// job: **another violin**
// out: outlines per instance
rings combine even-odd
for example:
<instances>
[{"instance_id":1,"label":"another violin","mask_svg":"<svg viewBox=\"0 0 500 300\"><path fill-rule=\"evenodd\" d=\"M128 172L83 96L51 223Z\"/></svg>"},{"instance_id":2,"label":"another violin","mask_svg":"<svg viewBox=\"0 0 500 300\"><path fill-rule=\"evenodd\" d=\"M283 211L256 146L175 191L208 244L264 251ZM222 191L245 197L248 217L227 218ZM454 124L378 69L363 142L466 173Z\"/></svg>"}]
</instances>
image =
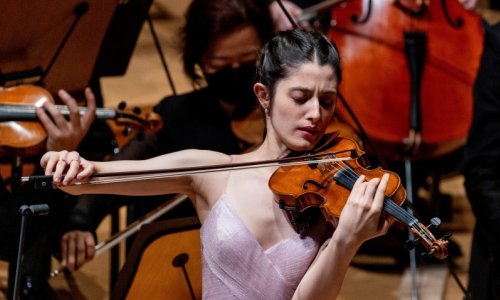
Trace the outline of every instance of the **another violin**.
<instances>
[{"instance_id":1,"label":"another violin","mask_svg":"<svg viewBox=\"0 0 500 300\"><path fill-rule=\"evenodd\" d=\"M2 138L0 141L0 153L14 153L15 155L30 156L35 155L44 150L44 142L47 136L44 128L38 121L35 111L36 107L41 107L45 101L55 102L53 98L49 92L41 87L29 85L23 85L4 89L0 89L0 134ZM137 129L154 132L160 129L162 125L162 120L160 116L154 113L148 113L144 119L136 114L126 113L122 111L109 108L96 108L96 118L103 120L113 120L119 125L127 126L126 132ZM59 105L55 105L63 116L69 116L69 110L67 106ZM85 113L87 107L79 107L80 116Z\"/></svg>"},{"instance_id":2,"label":"another violin","mask_svg":"<svg viewBox=\"0 0 500 300\"><path fill-rule=\"evenodd\" d=\"M385 173L389 174L389 178L383 210L411 229L417 239L406 244L408 248L414 247L418 241L429 251L429 255L432 255L439 259L447 258L447 248L448 244L447 237L440 239L436 239L427 227L423 225L407 211L401 207L406 198L406 193L397 174L378 168L370 170L366 168L367 162L365 154L355 142L349 139L337 137L334 140L314 153L314 155L325 153L325 158L335 158L352 157L352 160L332 161L292 166L283 166L278 168L271 177L269 183L270 188L279 196L279 206L286 211L291 220L292 224L296 225L296 221L304 211L312 207L319 207L327 221L336 226L340 215L354 184L360 175L365 175L367 180L374 178L381 178Z\"/></svg>"}]
</instances>

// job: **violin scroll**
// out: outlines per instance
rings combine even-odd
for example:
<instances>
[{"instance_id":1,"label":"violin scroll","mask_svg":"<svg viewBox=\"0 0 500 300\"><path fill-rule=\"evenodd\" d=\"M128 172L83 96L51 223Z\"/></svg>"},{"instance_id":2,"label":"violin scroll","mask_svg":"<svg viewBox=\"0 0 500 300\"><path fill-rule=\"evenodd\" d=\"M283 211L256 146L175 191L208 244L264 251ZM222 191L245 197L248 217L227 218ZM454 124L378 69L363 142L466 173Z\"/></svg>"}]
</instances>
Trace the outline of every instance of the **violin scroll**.
<instances>
[{"instance_id":1,"label":"violin scroll","mask_svg":"<svg viewBox=\"0 0 500 300\"><path fill-rule=\"evenodd\" d=\"M122 133L124 136L128 136L132 131L138 130L141 136L144 132L150 133L154 133L160 130L163 126L163 120L161 116L153 111L146 113L144 117L141 117L142 111L139 107L135 107L132 109L132 113L126 113L127 104L123 101L118 104L118 109L114 118L115 123L119 126L123 126L125 127Z\"/></svg>"},{"instance_id":2,"label":"violin scroll","mask_svg":"<svg viewBox=\"0 0 500 300\"><path fill-rule=\"evenodd\" d=\"M417 237L413 240L409 240L405 242L405 247L409 250L414 249L416 245L420 243L424 245L428 252L422 255L429 256L433 256L439 259L445 259L448 255L447 249L448 247L448 241L452 234L447 234L440 239L436 239L429 229L432 227L436 227L441 224L441 220L437 217L431 218L431 224L425 226L420 223L419 222L418 227L424 231L419 231L412 227L412 233Z\"/></svg>"}]
</instances>

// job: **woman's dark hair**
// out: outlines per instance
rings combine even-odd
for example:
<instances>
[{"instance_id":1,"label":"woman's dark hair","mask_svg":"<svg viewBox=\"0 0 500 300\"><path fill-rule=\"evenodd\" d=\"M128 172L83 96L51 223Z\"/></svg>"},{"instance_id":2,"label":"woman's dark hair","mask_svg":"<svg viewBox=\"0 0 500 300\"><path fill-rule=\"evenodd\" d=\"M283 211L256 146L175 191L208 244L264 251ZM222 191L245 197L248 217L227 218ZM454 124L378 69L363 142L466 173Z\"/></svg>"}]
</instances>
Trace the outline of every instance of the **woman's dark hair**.
<instances>
[{"instance_id":1,"label":"woman's dark hair","mask_svg":"<svg viewBox=\"0 0 500 300\"><path fill-rule=\"evenodd\" d=\"M294 30L283 31L279 33L271 40L266 44L262 50L257 72L257 81L267 86L271 99L274 97L276 83L280 80L288 76L291 71L306 62L312 62L316 61L319 65L330 65L336 74L339 84L342 80L340 57L337 49L333 42L320 33L312 31L305 31L301 29L292 29Z\"/></svg>"},{"instance_id":2,"label":"woman's dark hair","mask_svg":"<svg viewBox=\"0 0 500 300\"><path fill-rule=\"evenodd\" d=\"M272 36L272 23L266 3L268 1L258 0L193 0L188 9L186 16L186 24L182 32L184 36L183 51L184 69L187 75L195 82L202 78L196 71L196 65L200 63L203 55L209 48L211 43L217 38L225 34L230 33L243 26L251 26L255 27L262 43L265 44Z\"/></svg>"}]
</instances>

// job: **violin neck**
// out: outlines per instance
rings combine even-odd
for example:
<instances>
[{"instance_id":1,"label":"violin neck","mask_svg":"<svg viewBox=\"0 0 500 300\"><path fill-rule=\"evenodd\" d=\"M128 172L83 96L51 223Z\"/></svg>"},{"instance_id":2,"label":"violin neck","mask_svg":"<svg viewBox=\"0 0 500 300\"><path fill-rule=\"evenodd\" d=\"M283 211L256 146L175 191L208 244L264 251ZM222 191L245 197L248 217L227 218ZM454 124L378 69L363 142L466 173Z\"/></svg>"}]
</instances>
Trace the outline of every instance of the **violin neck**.
<instances>
[{"instance_id":1,"label":"violin neck","mask_svg":"<svg viewBox=\"0 0 500 300\"><path fill-rule=\"evenodd\" d=\"M419 223L417 219L415 218L408 212L403 208L395 203L391 198L385 196L384 199L383 211L387 213L395 218L402 223L409 227ZM350 190L352 190L353 186L359 175L352 170L353 169L345 168L340 170L334 175L334 179L341 185Z\"/></svg>"},{"instance_id":2,"label":"violin neck","mask_svg":"<svg viewBox=\"0 0 500 300\"><path fill-rule=\"evenodd\" d=\"M1 104L0 107L0 122L5 121L33 121L37 120L37 116L35 112L36 107L32 105L5 105ZM102 120L115 119L117 118L117 114L115 110L110 108L96 108L96 118ZM70 114L68 107L63 105L56 105L56 107L60 113L64 116L68 117ZM79 107L80 116L83 116L88 109L85 107Z\"/></svg>"}]
</instances>

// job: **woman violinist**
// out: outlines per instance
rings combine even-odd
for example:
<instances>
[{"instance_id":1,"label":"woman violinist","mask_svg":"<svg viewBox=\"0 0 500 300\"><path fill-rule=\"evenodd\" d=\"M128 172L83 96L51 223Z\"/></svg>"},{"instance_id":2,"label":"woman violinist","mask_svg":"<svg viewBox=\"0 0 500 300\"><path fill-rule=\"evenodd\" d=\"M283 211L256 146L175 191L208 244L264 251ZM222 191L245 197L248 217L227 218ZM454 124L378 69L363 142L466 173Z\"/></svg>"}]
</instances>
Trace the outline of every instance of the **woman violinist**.
<instances>
[{"instance_id":1,"label":"woman violinist","mask_svg":"<svg viewBox=\"0 0 500 300\"><path fill-rule=\"evenodd\" d=\"M391 221L381 214L388 175L365 182L363 175L357 180L344 208L335 231L331 233L323 219L311 220L308 229L300 234L296 233L285 215L280 209L267 183L275 168L259 168L186 175L161 179L94 185L90 184L72 185L75 181L84 181L93 174L236 163L267 160L285 156L291 151L302 152L313 149L322 136L333 114L341 75L339 54L333 44L321 34L296 29L279 33L263 48L258 69L258 81L254 86L254 91L266 115L267 132L263 143L253 151L238 156L203 150L185 150L142 161L91 162L84 159L76 152L48 152L42 157L41 164L61 189L72 194L94 193L139 195L165 194L174 192L187 194L193 201L202 224L201 233L203 264L203 298L210 299L234 298L249 299L331 299L337 296L351 259L364 241L386 233Z\"/></svg>"}]
</instances>

